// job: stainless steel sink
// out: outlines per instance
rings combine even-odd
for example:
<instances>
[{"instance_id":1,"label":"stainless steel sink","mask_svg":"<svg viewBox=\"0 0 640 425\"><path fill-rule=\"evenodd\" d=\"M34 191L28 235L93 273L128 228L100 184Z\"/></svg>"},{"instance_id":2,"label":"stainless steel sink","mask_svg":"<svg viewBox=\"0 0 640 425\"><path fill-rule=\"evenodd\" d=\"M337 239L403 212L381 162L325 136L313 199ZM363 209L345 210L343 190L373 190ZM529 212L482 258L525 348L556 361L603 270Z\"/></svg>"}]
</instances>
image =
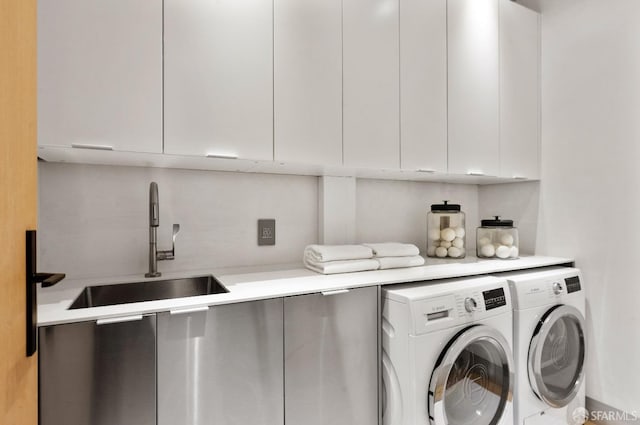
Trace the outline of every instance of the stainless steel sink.
<instances>
[{"instance_id":1,"label":"stainless steel sink","mask_svg":"<svg viewBox=\"0 0 640 425\"><path fill-rule=\"evenodd\" d=\"M75 309L150 301L204 295L216 294L230 292L214 277L209 275L196 277L150 281L145 281L122 284L117 284L85 287L79 296L74 301L68 309Z\"/></svg>"}]
</instances>

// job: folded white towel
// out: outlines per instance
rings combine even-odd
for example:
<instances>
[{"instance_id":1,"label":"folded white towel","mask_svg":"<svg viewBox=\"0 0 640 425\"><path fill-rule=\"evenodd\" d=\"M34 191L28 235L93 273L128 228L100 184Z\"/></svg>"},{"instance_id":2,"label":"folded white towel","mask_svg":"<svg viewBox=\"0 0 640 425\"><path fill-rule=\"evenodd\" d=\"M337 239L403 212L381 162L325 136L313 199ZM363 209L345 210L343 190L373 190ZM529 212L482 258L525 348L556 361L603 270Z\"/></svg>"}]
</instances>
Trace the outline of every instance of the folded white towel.
<instances>
[{"instance_id":1,"label":"folded white towel","mask_svg":"<svg viewBox=\"0 0 640 425\"><path fill-rule=\"evenodd\" d=\"M330 274L354 272L374 270L379 268L380 264L376 259L341 260L324 262L314 262L309 257L305 257L304 265L308 268L316 272L324 274Z\"/></svg>"},{"instance_id":2,"label":"folded white towel","mask_svg":"<svg viewBox=\"0 0 640 425\"><path fill-rule=\"evenodd\" d=\"M401 243L391 242L386 243L367 243L363 245L372 249L376 257L394 257L415 256L419 255L419 251L418 247L412 244Z\"/></svg>"},{"instance_id":3,"label":"folded white towel","mask_svg":"<svg viewBox=\"0 0 640 425\"><path fill-rule=\"evenodd\" d=\"M376 257L376 259L380 264L380 269L402 268L405 267L414 267L423 265L425 263L425 259L421 256L411 256L407 257Z\"/></svg>"},{"instance_id":4,"label":"folded white towel","mask_svg":"<svg viewBox=\"0 0 640 425\"><path fill-rule=\"evenodd\" d=\"M371 248L360 245L310 245L305 248L304 256L309 258L316 262L323 262L345 260L368 259L373 257L373 252Z\"/></svg>"}]
</instances>

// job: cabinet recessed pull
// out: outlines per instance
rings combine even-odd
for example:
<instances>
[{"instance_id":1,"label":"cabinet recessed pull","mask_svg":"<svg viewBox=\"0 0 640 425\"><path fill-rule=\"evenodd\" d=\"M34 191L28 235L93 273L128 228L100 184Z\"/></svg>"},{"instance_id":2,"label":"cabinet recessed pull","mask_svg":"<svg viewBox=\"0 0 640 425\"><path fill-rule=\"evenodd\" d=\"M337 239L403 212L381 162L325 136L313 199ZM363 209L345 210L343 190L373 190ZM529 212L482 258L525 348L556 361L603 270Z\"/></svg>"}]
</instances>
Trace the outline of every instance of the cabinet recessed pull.
<instances>
[{"instance_id":1,"label":"cabinet recessed pull","mask_svg":"<svg viewBox=\"0 0 640 425\"><path fill-rule=\"evenodd\" d=\"M187 314L203 312L207 312L210 308L207 306L204 306L200 307L190 308L174 310L170 310L170 315L176 315Z\"/></svg>"},{"instance_id":2,"label":"cabinet recessed pull","mask_svg":"<svg viewBox=\"0 0 640 425\"><path fill-rule=\"evenodd\" d=\"M219 154L207 153L206 156L208 158L228 159L238 159L238 155L230 154Z\"/></svg>"},{"instance_id":3,"label":"cabinet recessed pull","mask_svg":"<svg viewBox=\"0 0 640 425\"><path fill-rule=\"evenodd\" d=\"M324 291L320 293L324 296L329 296L342 294L350 292L350 290L348 289L338 289L340 290Z\"/></svg>"},{"instance_id":4,"label":"cabinet recessed pull","mask_svg":"<svg viewBox=\"0 0 640 425\"><path fill-rule=\"evenodd\" d=\"M471 171L467 172L467 175L472 176L486 176L486 174L484 172L480 171Z\"/></svg>"},{"instance_id":5,"label":"cabinet recessed pull","mask_svg":"<svg viewBox=\"0 0 640 425\"><path fill-rule=\"evenodd\" d=\"M144 315L138 315L126 316L109 318L99 319L96 322L97 325L103 325L119 323L137 321L142 320L143 316Z\"/></svg>"},{"instance_id":6,"label":"cabinet recessed pull","mask_svg":"<svg viewBox=\"0 0 640 425\"><path fill-rule=\"evenodd\" d=\"M436 172L435 171L434 169L423 168L419 168L421 169L417 169L417 172L424 173L428 173L432 174Z\"/></svg>"},{"instance_id":7,"label":"cabinet recessed pull","mask_svg":"<svg viewBox=\"0 0 640 425\"><path fill-rule=\"evenodd\" d=\"M513 179L520 180L525 180L528 178L525 176L519 175L515 175L514 174Z\"/></svg>"},{"instance_id":8,"label":"cabinet recessed pull","mask_svg":"<svg viewBox=\"0 0 640 425\"><path fill-rule=\"evenodd\" d=\"M99 150L105 150L112 151L114 146L106 145L88 144L84 144L72 143L72 148L82 149Z\"/></svg>"}]
</instances>

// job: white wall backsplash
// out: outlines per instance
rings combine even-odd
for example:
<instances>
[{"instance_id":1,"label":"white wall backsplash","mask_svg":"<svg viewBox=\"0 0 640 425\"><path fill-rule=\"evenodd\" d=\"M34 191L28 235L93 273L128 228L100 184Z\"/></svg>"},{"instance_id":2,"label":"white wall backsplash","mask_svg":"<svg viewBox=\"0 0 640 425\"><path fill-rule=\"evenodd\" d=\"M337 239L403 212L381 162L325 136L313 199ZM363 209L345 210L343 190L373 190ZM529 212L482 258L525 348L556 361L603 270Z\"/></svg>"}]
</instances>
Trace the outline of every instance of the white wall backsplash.
<instances>
[{"instance_id":1,"label":"white wall backsplash","mask_svg":"<svg viewBox=\"0 0 640 425\"><path fill-rule=\"evenodd\" d=\"M444 200L459 204L465 214L467 235L466 240L468 254L475 255L475 229L479 225L478 200L478 186L454 184L357 179L356 202L357 241L365 242L403 241L417 245L424 256L427 241L426 232L426 215L430 208L431 204L440 203Z\"/></svg>"},{"instance_id":2,"label":"white wall backsplash","mask_svg":"<svg viewBox=\"0 0 640 425\"><path fill-rule=\"evenodd\" d=\"M60 270L72 277L142 274L148 269L148 200L149 182L156 181L159 185L160 210L159 249L170 249L172 223L178 223L182 226L176 242L176 260L159 262L159 271L184 271L215 268L294 263L300 263L304 246L318 242L319 206L318 178L314 177L130 167L83 165L40 162L39 167L39 269ZM356 209L356 242L402 241L416 244L424 253L426 242L426 214L431 204L440 202L445 199L461 204L466 215L467 245L472 255L475 251L475 228L479 225L478 204L478 186L470 185L356 179L355 201ZM260 247L256 243L257 218L276 218L276 246Z\"/></svg>"},{"instance_id":3,"label":"white wall backsplash","mask_svg":"<svg viewBox=\"0 0 640 425\"><path fill-rule=\"evenodd\" d=\"M498 215L503 219L512 219L518 230L519 242L519 250L521 254L530 255L535 254L538 222L539 200L539 182L522 182L518 183L479 186L479 211L481 219L488 219Z\"/></svg>"},{"instance_id":4,"label":"white wall backsplash","mask_svg":"<svg viewBox=\"0 0 640 425\"><path fill-rule=\"evenodd\" d=\"M39 270L61 270L71 277L141 274L148 270L148 209L149 183L154 180L159 184L160 224L158 231L159 249L170 249L172 223L180 223L181 229L176 241L176 260L158 262L160 271L177 271L224 267L300 262L305 245L318 242L318 186L316 177L232 173L168 169L39 163ZM257 222L258 218L276 218L276 246L257 247Z\"/></svg>"}]
</instances>

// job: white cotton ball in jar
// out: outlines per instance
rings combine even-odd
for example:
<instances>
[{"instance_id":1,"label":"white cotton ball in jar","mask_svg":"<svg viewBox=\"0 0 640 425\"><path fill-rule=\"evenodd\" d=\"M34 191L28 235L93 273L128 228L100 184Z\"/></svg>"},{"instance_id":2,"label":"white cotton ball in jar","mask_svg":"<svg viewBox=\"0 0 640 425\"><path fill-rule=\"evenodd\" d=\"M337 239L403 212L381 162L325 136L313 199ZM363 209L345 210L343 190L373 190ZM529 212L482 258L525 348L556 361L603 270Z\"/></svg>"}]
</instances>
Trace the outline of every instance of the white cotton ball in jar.
<instances>
[{"instance_id":1,"label":"white cotton ball in jar","mask_svg":"<svg viewBox=\"0 0 640 425\"><path fill-rule=\"evenodd\" d=\"M466 233L464 228L462 227L456 227L454 230L457 238L462 238L464 237Z\"/></svg>"},{"instance_id":2,"label":"white cotton ball in jar","mask_svg":"<svg viewBox=\"0 0 640 425\"><path fill-rule=\"evenodd\" d=\"M511 252L511 248L507 246L503 245L500 245L496 248L495 253L498 258L505 259L509 257Z\"/></svg>"},{"instance_id":3,"label":"white cotton ball in jar","mask_svg":"<svg viewBox=\"0 0 640 425\"><path fill-rule=\"evenodd\" d=\"M482 247L483 246L487 245L491 245L491 241L490 239L486 237L483 237L478 240L478 245Z\"/></svg>"},{"instance_id":4,"label":"white cotton ball in jar","mask_svg":"<svg viewBox=\"0 0 640 425\"><path fill-rule=\"evenodd\" d=\"M452 242L446 241L441 241L440 244L440 246L448 249L449 248L452 246Z\"/></svg>"},{"instance_id":5,"label":"white cotton ball in jar","mask_svg":"<svg viewBox=\"0 0 640 425\"><path fill-rule=\"evenodd\" d=\"M461 249L454 246L453 246L448 249L448 255L453 258L457 258L461 256L462 254L462 253Z\"/></svg>"},{"instance_id":6,"label":"white cotton ball in jar","mask_svg":"<svg viewBox=\"0 0 640 425\"><path fill-rule=\"evenodd\" d=\"M429 246L427 250L427 256L428 256L432 257L435 256L436 248L435 246Z\"/></svg>"},{"instance_id":7,"label":"white cotton ball in jar","mask_svg":"<svg viewBox=\"0 0 640 425\"><path fill-rule=\"evenodd\" d=\"M455 231L451 228L446 228L441 231L440 235L442 240L450 242L454 240L456 236Z\"/></svg>"},{"instance_id":8,"label":"white cotton ball in jar","mask_svg":"<svg viewBox=\"0 0 640 425\"><path fill-rule=\"evenodd\" d=\"M462 238L458 237L456 237L451 243L453 247L459 248L463 248L464 246L464 241Z\"/></svg>"},{"instance_id":9,"label":"white cotton ball in jar","mask_svg":"<svg viewBox=\"0 0 640 425\"><path fill-rule=\"evenodd\" d=\"M447 256L448 252L447 248L441 247L439 247L435 249L435 253L437 257L443 258Z\"/></svg>"},{"instance_id":10,"label":"white cotton ball in jar","mask_svg":"<svg viewBox=\"0 0 640 425\"><path fill-rule=\"evenodd\" d=\"M491 244L486 244L482 246L481 245L480 252L481 256L489 258L494 256L496 251L493 245Z\"/></svg>"},{"instance_id":11,"label":"white cotton ball in jar","mask_svg":"<svg viewBox=\"0 0 640 425\"><path fill-rule=\"evenodd\" d=\"M510 247L513 245L514 239L512 235L508 233L504 233L500 236L500 240L501 244L506 246Z\"/></svg>"},{"instance_id":12,"label":"white cotton ball in jar","mask_svg":"<svg viewBox=\"0 0 640 425\"><path fill-rule=\"evenodd\" d=\"M518 247L514 246L512 246L510 250L510 253L509 257L512 258L518 258L519 254L519 250Z\"/></svg>"},{"instance_id":13,"label":"white cotton ball in jar","mask_svg":"<svg viewBox=\"0 0 640 425\"><path fill-rule=\"evenodd\" d=\"M428 233L428 238L431 240L439 240L440 238L440 230L436 228L432 229L430 229Z\"/></svg>"}]
</instances>

